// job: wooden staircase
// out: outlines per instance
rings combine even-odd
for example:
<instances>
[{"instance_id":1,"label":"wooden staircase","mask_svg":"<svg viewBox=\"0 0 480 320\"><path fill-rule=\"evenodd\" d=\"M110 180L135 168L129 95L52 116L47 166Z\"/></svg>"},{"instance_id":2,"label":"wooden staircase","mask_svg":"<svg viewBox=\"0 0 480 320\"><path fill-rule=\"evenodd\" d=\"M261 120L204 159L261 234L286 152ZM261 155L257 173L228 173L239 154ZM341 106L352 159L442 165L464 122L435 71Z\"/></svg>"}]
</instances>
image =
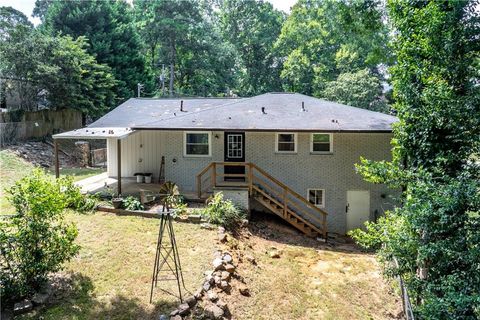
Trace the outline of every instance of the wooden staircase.
<instances>
[{"instance_id":1,"label":"wooden staircase","mask_svg":"<svg viewBox=\"0 0 480 320\"><path fill-rule=\"evenodd\" d=\"M320 237L327 238L326 212L317 207L300 195L253 163L239 162L212 162L197 175L197 185L198 199L210 194L215 187L248 187L249 193L249 197L254 199L270 211L285 220L294 227L310 237ZM218 169L227 166L245 166L245 174L233 174L219 173ZM233 178L237 179L241 178L244 181L224 181L226 178Z\"/></svg>"}]
</instances>

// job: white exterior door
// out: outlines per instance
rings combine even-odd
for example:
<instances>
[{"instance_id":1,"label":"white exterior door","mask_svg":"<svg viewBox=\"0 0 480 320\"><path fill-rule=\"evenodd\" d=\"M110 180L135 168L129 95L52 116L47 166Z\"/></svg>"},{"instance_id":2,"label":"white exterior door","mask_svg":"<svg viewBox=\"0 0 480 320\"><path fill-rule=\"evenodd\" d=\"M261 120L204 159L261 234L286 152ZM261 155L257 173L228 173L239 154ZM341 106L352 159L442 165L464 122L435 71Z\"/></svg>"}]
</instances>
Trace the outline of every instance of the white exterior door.
<instances>
[{"instance_id":1,"label":"white exterior door","mask_svg":"<svg viewBox=\"0 0 480 320\"><path fill-rule=\"evenodd\" d=\"M369 220L370 214L370 195L369 191L356 190L354 191L347 191L347 204L346 208L347 222L347 231L358 228L364 229L364 223Z\"/></svg>"}]
</instances>

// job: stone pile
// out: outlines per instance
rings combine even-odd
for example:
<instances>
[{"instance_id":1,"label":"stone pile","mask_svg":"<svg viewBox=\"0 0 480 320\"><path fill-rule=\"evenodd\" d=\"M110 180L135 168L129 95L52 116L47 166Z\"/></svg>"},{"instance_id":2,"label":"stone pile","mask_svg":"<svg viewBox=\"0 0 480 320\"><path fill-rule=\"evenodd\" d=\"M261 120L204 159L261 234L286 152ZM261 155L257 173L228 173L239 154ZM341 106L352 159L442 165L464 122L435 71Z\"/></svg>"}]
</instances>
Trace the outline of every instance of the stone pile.
<instances>
[{"instance_id":1,"label":"stone pile","mask_svg":"<svg viewBox=\"0 0 480 320\"><path fill-rule=\"evenodd\" d=\"M225 294L230 294L232 289L231 280L235 278L240 279L236 273L236 265L232 256L228 251L216 251L214 259L212 262L212 269L204 273L205 278L201 288L198 289L193 296L186 298L183 303L178 306L175 310L170 313L170 320L178 320L196 318L195 316L200 316L206 319L227 319L230 315L227 304L222 298ZM238 286L239 293L245 296L250 296L249 289L243 283ZM221 242L221 235L226 232L221 226L219 229L219 239ZM159 319L168 319L165 315L161 315Z\"/></svg>"},{"instance_id":2,"label":"stone pile","mask_svg":"<svg viewBox=\"0 0 480 320\"><path fill-rule=\"evenodd\" d=\"M44 167L45 168L51 168L54 164L54 152L53 147L49 144L42 142L26 142L8 146L8 149L13 151L16 155L22 158L36 166ZM70 163L73 161L72 159L61 152L59 152L59 161L61 164Z\"/></svg>"}]
</instances>

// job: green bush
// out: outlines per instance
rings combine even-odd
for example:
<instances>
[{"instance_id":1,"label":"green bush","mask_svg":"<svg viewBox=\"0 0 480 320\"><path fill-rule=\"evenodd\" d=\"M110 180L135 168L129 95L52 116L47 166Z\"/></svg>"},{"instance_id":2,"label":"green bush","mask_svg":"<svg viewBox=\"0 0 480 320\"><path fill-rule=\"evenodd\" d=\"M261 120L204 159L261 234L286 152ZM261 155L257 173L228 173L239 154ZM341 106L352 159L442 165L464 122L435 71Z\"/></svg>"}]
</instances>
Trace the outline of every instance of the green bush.
<instances>
[{"instance_id":1,"label":"green bush","mask_svg":"<svg viewBox=\"0 0 480 320\"><path fill-rule=\"evenodd\" d=\"M127 210L143 210L144 208L144 207L140 201L136 198L132 196L127 196L123 201L123 207Z\"/></svg>"},{"instance_id":2,"label":"green bush","mask_svg":"<svg viewBox=\"0 0 480 320\"><path fill-rule=\"evenodd\" d=\"M231 200L223 200L223 194L220 192L210 198L207 202L207 207L204 209L203 214L207 219L211 223L221 225L228 229L232 229L239 225L242 220L246 218L245 212L233 204Z\"/></svg>"},{"instance_id":3,"label":"green bush","mask_svg":"<svg viewBox=\"0 0 480 320\"><path fill-rule=\"evenodd\" d=\"M58 183L61 187L61 191L65 194L66 204L65 203L66 208L70 208L75 210L79 212L86 212L91 211L95 208L97 199L93 196L89 195L83 195L79 187L74 184L73 177L69 176L65 176L57 179Z\"/></svg>"},{"instance_id":4,"label":"green bush","mask_svg":"<svg viewBox=\"0 0 480 320\"><path fill-rule=\"evenodd\" d=\"M36 169L32 173L18 181L10 188L6 190L8 200L15 208L16 214L0 222L0 277L2 300L16 299L38 290L47 279L49 273L60 270L63 263L70 260L79 251L79 246L74 243L78 233L76 226L72 223L65 223L64 218L65 208L71 204L70 193L66 192L64 186L65 180L50 178L41 169Z\"/></svg>"}]
</instances>

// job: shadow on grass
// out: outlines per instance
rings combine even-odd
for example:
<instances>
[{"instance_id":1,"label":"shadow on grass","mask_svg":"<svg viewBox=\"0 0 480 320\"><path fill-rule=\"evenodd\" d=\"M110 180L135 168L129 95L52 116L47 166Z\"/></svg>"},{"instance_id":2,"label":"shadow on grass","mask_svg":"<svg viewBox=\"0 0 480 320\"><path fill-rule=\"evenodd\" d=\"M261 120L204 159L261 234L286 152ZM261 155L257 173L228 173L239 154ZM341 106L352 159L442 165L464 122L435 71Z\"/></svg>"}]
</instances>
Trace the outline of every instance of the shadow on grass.
<instances>
[{"instance_id":1,"label":"shadow on grass","mask_svg":"<svg viewBox=\"0 0 480 320\"><path fill-rule=\"evenodd\" d=\"M252 212L248 227L249 232L253 235L261 238L280 243L295 246L320 250L326 250L338 252L343 252L351 254L357 254L361 255L368 254L353 242L353 240L347 237L339 237L335 240L329 239L327 243L325 243L309 237L299 231L282 219L276 215L267 213L254 211ZM234 234L235 237L242 237L242 234Z\"/></svg>"},{"instance_id":2,"label":"shadow on grass","mask_svg":"<svg viewBox=\"0 0 480 320\"><path fill-rule=\"evenodd\" d=\"M167 315L179 305L178 301L173 301L157 300L152 308L146 308L146 303L137 298L132 298L124 294L117 294L107 297L103 300L96 297L94 291L94 285L91 279L80 273L65 273L55 278L52 282L53 293L50 303L42 308L35 311L24 316L25 319L35 319L39 318L48 319L158 319L159 315L163 314Z\"/></svg>"}]
</instances>

